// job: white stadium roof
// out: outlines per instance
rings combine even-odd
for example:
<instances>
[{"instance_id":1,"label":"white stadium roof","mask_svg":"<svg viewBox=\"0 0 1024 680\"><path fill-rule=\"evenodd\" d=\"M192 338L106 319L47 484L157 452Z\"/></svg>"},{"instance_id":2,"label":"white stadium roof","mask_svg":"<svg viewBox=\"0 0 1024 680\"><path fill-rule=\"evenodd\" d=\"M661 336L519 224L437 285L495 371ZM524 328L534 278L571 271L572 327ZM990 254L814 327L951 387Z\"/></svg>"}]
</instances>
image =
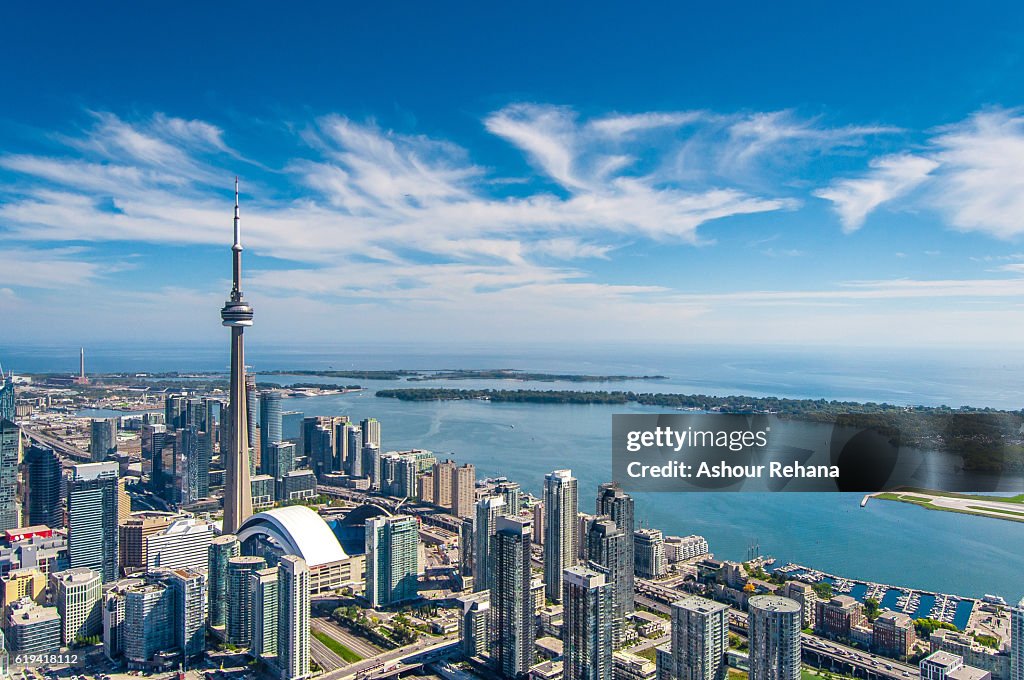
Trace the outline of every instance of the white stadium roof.
<instances>
[{"instance_id":1,"label":"white stadium roof","mask_svg":"<svg viewBox=\"0 0 1024 680\"><path fill-rule=\"evenodd\" d=\"M272 538L284 548L287 554L294 554L303 558L310 568L348 558L330 527L317 513L305 506L295 505L270 510L253 515L244 521L237 534L239 541L243 542L252 537L261 534Z\"/></svg>"}]
</instances>

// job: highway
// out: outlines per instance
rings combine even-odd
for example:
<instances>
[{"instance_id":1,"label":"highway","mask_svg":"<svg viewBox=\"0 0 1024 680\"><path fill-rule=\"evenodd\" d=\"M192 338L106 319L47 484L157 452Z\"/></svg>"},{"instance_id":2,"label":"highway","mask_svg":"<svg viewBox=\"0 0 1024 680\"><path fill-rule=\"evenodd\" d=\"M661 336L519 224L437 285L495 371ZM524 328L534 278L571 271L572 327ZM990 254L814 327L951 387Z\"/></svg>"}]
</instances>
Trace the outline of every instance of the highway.
<instances>
[{"instance_id":1,"label":"highway","mask_svg":"<svg viewBox=\"0 0 1024 680\"><path fill-rule=\"evenodd\" d=\"M90 462L91 458L89 454L58 439L40 433L26 426L22 426L22 432L29 439L52 449L57 453L67 458L71 458L78 462ZM72 463L64 459L63 463L65 467L69 467Z\"/></svg>"},{"instance_id":2,"label":"highway","mask_svg":"<svg viewBox=\"0 0 1024 680\"><path fill-rule=\"evenodd\" d=\"M459 649L461 643L456 639L447 638L441 639L429 638L398 649L392 650L321 675L321 680L346 680L350 678L372 679L400 672L402 665L415 665L436 661Z\"/></svg>"}]
</instances>

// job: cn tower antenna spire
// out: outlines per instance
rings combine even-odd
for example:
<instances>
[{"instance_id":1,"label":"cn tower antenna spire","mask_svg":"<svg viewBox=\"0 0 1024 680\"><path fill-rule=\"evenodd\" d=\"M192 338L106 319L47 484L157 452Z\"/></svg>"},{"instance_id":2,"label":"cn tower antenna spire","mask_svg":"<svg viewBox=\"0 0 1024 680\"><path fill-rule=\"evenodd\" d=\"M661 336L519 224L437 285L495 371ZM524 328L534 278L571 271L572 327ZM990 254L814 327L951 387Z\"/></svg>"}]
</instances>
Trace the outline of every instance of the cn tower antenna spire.
<instances>
[{"instance_id":1,"label":"cn tower antenna spire","mask_svg":"<svg viewBox=\"0 0 1024 680\"><path fill-rule=\"evenodd\" d=\"M229 299L221 310L222 324L231 329L231 369L228 410L230 417L227 441L222 443L222 458L225 469L225 484L223 508L223 533L236 533L243 522L252 514L252 508L249 466L250 455L247 410L247 393L243 338L244 329L252 326L253 308L244 300L241 288L241 269L242 247L240 241L240 227L238 181L236 176L235 182L234 235L232 249L233 275L232 288Z\"/></svg>"}]
</instances>

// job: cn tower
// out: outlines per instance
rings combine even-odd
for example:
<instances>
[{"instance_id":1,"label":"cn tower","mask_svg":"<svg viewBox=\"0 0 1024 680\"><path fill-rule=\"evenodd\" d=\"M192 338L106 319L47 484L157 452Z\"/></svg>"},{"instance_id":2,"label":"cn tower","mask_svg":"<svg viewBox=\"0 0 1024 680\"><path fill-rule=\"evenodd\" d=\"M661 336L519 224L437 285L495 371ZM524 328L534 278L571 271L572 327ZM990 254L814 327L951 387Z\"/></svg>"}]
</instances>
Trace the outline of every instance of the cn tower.
<instances>
[{"instance_id":1,"label":"cn tower","mask_svg":"<svg viewBox=\"0 0 1024 680\"><path fill-rule=\"evenodd\" d=\"M222 447L222 457L225 468L225 485L223 507L223 534L236 533L241 525L252 513L252 508L247 425L247 408L243 335L244 328L252 326L253 309L243 298L241 287L241 265L242 247L240 241L240 223L238 193L238 181L236 177L235 182L234 239L232 247L233 269L233 282L230 297L221 310L222 324L231 329L231 366L229 410L230 418L227 447Z\"/></svg>"}]
</instances>

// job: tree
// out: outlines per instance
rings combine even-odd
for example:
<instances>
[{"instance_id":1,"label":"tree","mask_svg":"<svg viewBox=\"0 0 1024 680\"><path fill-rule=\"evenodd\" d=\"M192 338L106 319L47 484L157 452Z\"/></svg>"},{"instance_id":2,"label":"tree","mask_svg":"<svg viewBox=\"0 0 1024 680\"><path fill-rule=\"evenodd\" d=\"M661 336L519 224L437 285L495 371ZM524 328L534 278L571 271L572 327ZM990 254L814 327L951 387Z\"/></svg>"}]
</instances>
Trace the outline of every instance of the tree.
<instances>
[{"instance_id":1,"label":"tree","mask_svg":"<svg viewBox=\"0 0 1024 680\"><path fill-rule=\"evenodd\" d=\"M880 604L878 600L873 598L866 598L864 601L864 608L867 619L872 622L880 616Z\"/></svg>"},{"instance_id":2,"label":"tree","mask_svg":"<svg viewBox=\"0 0 1024 680\"><path fill-rule=\"evenodd\" d=\"M812 588L816 595L823 600L830 600L833 596L833 591L832 584L825 581L821 581L812 585Z\"/></svg>"}]
</instances>

